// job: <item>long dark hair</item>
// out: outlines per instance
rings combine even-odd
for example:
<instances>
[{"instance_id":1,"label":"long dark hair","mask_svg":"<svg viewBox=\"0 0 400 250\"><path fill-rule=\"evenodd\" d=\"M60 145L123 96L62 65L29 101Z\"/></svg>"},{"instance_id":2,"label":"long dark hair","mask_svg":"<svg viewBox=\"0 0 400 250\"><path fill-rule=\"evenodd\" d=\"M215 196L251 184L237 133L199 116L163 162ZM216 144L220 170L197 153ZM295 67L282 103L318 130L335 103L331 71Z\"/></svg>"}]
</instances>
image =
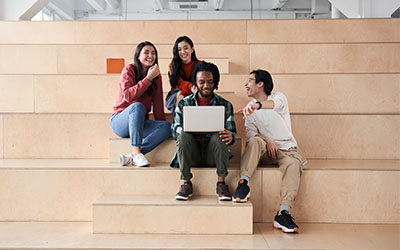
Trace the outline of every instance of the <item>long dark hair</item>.
<instances>
[{"instance_id":1,"label":"long dark hair","mask_svg":"<svg viewBox=\"0 0 400 250\"><path fill-rule=\"evenodd\" d=\"M148 45L153 47L155 51L155 57L156 55L155 64L158 64L158 53L156 48L153 43L152 43L148 41L144 41L146 42L142 42L137 45L136 50L134 56L134 65L135 78L136 82L138 82L142 80L142 79L146 77L147 71L143 74L143 67L141 62L139 61L139 57L140 53L144 47ZM148 89L148 94L151 95L152 91L152 85L150 85L150 87Z\"/></svg>"},{"instance_id":2,"label":"long dark hair","mask_svg":"<svg viewBox=\"0 0 400 250\"><path fill-rule=\"evenodd\" d=\"M189 37L185 36L181 36L176 39L173 49L173 58L171 62L171 73L168 73L169 78L170 82L171 88L176 88L179 78L181 78L183 73L182 62L181 58L179 57L178 44L183 41L187 42L190 46L192 49L194 46L193 42ZM196 56L195 50L193 48L193 52L191 56L191 60L194 61L195 65L197 64L198 60Z\"/></svg>"}]
</instances>

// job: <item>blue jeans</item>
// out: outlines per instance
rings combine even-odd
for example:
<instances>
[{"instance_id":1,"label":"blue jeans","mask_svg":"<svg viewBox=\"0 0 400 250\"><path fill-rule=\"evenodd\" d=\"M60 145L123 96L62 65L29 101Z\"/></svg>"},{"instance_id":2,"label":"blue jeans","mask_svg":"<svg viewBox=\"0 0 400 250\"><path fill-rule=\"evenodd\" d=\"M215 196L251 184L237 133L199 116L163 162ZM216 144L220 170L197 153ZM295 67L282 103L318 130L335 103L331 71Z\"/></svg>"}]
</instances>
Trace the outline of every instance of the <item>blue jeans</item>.
<instances>
[{"instance_id":1,"label":"blue jeans","mask_svg":"<svg viewBox=\"0 0 400 250\"><path fill-rule=\"evenodd\" d=\"M170 123L166 121L156 120L145 120L146 111L145 107L142 103L138 102L132 104L125 109L121 112L117 114L112 115L110 124L112 129L114 133L123 138L130 138L130 142L132 146L140 146L141 151L144 155L149 152L164 141L170 134Z\"/></svg>"}]
</instances>

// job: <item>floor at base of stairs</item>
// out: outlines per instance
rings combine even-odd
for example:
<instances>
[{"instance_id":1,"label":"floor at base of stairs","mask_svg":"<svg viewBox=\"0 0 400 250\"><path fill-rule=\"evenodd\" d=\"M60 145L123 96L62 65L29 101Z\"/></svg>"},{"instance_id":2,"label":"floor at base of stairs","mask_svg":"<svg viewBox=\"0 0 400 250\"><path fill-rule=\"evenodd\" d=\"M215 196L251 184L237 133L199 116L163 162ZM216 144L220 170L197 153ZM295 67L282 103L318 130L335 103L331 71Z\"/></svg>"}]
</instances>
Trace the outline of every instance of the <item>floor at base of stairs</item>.
<instances>
[{"instance_id":1,"label":"floor at base of stairs","mask_svg":"<svg viewBox=\"0 0 400 250\"><path fill-rule=\"evenodd\" d=\"M333 249L337 250L348 249L372 249L376 250L391 249L400 249L400 225L352 224L300 224L300 232L295 234L286 234L272 228L271 223L254 223L254 235L188 235L158 234L154 235L138 234L92 234L92 222L0 222L0 249L81 249L125 249L228 249Z\"/></svg>"}]
</instances>

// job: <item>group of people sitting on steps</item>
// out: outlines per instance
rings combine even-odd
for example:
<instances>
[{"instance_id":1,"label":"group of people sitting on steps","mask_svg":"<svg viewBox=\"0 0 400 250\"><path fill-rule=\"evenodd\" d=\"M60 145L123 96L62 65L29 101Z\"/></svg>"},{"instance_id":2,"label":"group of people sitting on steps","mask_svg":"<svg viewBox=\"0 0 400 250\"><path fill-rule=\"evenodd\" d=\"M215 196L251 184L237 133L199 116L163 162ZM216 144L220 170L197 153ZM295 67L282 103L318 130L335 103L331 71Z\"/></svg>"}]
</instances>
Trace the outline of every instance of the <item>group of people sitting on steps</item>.
<instances>
[{"instance_id":1,"label":"group of people sitting on steps","mask_svg":"<svg viewBox=\"0 0 400 250\"><path fill-rule=\"evenodd\" d=\"M232 197L225 179L228 174L228 163L230 156L229 146L235 142L236 132L233 106L229 101L216 94L220 79L218 67L212 63L197 59L192 40L186 36L181 36L175 42L173 49L173 58L170 64L168 73L171 89L166 97L166 106L173 115L172 125L165 118L161 72L158 63L158 51L152 42L142 42L137 46L134 56L134 63L126 65L121 73L118 95L111 119L111 129L120 137L129 138L132 146L132 154L120 156L121 166L132 165L139 167L149 166L150 162L146 159L145 154L150 152L172 134L176 142L176 153L170 167L179 167L183 183L175 197L178 200L188 200L193 194L191 166L216 166L218 178L216 188L218 199L222 201L245 202L250 198L250 179L259 164L277 164L282 174L280 194L281 200L280 208L274 219L273 226L285 232L297 232L299 229L289 212L298 191L303 166L306 160L299 149L292 132L288 102L285 95L280 92L272 93L273 83L271 76L267 71L259 69L252 71L244 82L245 91L252 100L238 112L243 114L247 140L246 147L240 163L240 180ZM183 110L184 106L223 106L225 110L224 130L217 132L193 133L183 131ZM155 120L149 120L149 113L152 109Z\"/></svg>"}]
</instances>

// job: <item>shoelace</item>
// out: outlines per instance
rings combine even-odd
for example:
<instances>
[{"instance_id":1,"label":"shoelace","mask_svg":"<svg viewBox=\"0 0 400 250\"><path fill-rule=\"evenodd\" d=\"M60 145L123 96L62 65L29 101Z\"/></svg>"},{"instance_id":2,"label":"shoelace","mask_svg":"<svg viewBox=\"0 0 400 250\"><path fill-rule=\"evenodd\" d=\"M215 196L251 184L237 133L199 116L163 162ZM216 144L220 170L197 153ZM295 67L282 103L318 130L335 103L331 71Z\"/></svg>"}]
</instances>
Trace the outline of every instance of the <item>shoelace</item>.
<instances>
[{"instance_id":1,"label":"shoelace","mask_svg":"<svg viewBox=\"0 0 400 250\"><path fill-rule=\"evenodd\" d=\"M140 154L136 157L140 159L138 160L142 160L140 161L144 160L144 156L141 154Z\"/></svg>"}]
</instances>

